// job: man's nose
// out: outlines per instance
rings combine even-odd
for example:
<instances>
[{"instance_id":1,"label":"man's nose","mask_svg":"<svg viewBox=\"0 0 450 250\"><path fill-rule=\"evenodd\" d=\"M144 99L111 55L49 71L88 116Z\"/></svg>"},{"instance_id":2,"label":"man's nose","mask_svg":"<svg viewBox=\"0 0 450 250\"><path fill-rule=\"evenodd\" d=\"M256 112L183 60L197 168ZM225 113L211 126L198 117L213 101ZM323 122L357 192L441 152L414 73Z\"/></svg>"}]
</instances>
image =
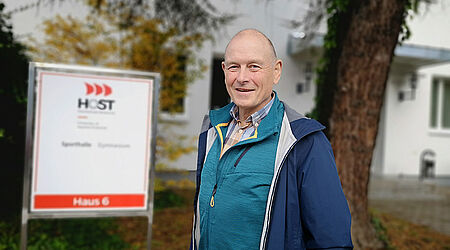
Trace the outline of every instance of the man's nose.
<instances>
[{"instance_id":1,"label":"man's nose","mask_svg":"<svg viewBox=\"0 0 450 250\"><path fill-rule=\"evenodd\" d=\"M250 73L246 67L241 67L241 68L238 73L237 80L240 83L245 83L249 81L249 73Z\"/></svg>"}]
</instances>

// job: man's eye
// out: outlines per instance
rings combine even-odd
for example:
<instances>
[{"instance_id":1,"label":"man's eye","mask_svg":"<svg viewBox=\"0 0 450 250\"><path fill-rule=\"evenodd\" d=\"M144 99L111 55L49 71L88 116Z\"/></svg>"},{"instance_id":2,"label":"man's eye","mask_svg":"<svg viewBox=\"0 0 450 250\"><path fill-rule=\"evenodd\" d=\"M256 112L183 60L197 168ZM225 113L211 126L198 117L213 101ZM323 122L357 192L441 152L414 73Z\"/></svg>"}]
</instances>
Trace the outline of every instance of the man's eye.
<instances>
[{"instance_id":1,"label":"man's eye","mask_svg":"<svg viewBox=\"0 0 450 250\"><path fill-rule=\"evenodd\" d=\"M255 71L260 69L262 68L258 65L250 65L249 68L250 70Z\"/></svg>"},{"instance_id":2,"label":"man's eye","mask_svg":"<svg viewBox=\"0 0 450 250\"><path fill-rule=\"evenodd\" d=\"M238 66L234 65L231 66L230 67L229 65L228 70L233 71L237 70L238 68Z\"/></svg>"}]
</instances>

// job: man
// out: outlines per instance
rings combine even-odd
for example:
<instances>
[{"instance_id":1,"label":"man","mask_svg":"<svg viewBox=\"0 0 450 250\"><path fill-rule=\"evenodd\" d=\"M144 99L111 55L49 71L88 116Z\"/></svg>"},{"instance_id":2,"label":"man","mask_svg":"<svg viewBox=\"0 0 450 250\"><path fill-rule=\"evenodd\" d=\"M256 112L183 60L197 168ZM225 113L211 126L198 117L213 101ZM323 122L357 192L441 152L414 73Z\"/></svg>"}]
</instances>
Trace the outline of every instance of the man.
<instances>
[{"instance_id":1,"label":"man","mask_svg":"<svg viewBox=\"0 0 450 250\"><path fill-rule=\"evenodd\" d=\"M200 136L197 169L197 190L194 203L195 209L191 248L197 249L351 249L350 222L350 212L340 184L331 147L322 131L324 127L320 124L297 113L279 100L272 88L280 79L283 64L276 56L275 50L270 40L263 34L256 30L251 29L241 31L232 38L225 51L225 59L222 65L227 90L232 100L230 104L218 110L211 111L205 118Z\"/></svg>"}]
</instances>

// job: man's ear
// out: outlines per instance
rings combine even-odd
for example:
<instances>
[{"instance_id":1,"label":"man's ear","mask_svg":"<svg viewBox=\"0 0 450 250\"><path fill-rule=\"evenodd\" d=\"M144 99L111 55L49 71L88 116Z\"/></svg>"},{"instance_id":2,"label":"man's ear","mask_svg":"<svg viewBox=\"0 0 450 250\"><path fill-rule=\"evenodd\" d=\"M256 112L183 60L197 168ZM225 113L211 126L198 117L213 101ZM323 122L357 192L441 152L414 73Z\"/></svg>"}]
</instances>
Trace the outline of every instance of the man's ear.
<instances>
[{"instance_id":1,"label":"man's ear","mask_svg":"<svg viewBox=\"0 0 450 250\"><path fill-rule=\"evenodd\" d=\"M277 84L279 81L281 77L282 69L282 65L283 65L282 61L278 59L275 63L274 70L274 84Z\"/></svg>"},{"instance_id":2,"label":"man's ear","mask_svg":"<svg viewBox=\"0 0 450 250\"><path fill-rule=\"evenodd\" d=\"M221 64L222 68L222 69L224 72L225 74L225 63L223 60Z\"/></svg>"},{"instance_id":3,"label":"man's ear","mask_svg":"<svg viewBox=\"0 0 450 250\"><path fill-rule=\"evenodd\" d=\"M221 64L224 75L225 77L226 74L225 69L226 65L225 67L225 63L223 60ZM224 78L224 82L226 85L226 78Z\"/></svg>"}]
</instances>

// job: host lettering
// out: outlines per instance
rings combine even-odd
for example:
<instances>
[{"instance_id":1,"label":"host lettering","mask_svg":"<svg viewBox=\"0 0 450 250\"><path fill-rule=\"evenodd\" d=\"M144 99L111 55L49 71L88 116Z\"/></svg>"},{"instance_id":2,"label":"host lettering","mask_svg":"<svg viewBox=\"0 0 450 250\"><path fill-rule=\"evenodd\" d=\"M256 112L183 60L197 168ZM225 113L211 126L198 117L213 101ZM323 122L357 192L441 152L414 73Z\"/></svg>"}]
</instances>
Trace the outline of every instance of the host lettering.
<instances>
[{"instance_id":1,"label":"host lettering","mask_svg":"<svg viewBox=\"0 0 450 250\"><path fill-rule=\"evenodd\" d=\"M85 99L79 98L78 101L78 108L92 109L107 110L112 110L113 103L115 102L114 100L100 99L101 100L91 99Z\"/></svg>"}]
</instances>

